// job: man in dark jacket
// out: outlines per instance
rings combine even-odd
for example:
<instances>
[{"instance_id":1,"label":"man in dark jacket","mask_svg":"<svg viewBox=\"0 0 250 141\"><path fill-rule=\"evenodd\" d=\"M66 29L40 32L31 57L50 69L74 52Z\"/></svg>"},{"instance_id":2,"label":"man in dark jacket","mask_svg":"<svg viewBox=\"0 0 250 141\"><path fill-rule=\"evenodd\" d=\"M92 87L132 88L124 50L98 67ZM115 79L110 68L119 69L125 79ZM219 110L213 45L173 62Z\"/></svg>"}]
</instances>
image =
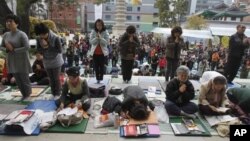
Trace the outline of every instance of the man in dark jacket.
<instances>
[{"instance_id":1,"label":"man in dark jacket","mask_svg":"<svg viewBox=\"0 0 250 141\"><path fill-rule=\"evenodd\" d=\"M237 32L233 35L230 37L229 44L229 50L227 59L227 63L225 65L225 70L224 68L225 73L224 75L227 79L228 83L232 83L233 80L237 74L239 68L241 64L242 58L244 54L245 49L249 46L249 40L244 33L246 28L245 26L240 24L240 25L237 26Z\"/></svg>"},{"instance_id":2,"label":"man in dark jacket","mask_svg":"<svg viewBox=\"0 0 250 141\"><path fill-rule=\"evenodd\" d=\"M188 79L189 73L189 68L188 68L185 66L180 66L177 70L177 78L172 79L167 85L166 90L166 100L165 107L169 115L179 115L191 117L195 117L194 113L198 111L198 106L190 101L191 100L194 98L195 94L194 88L192 84Z\"/></svg>"},{"instance_id":3,"label":"man in dark jacket","mask_svg":"<svg viewBox=\"0 0 250 141\"><path fill-rule=\"evenodd\" d=\"M135 56L136 52L136 48L138 48L140 44L139 41L138 37L136 35L136 28L133 26L128 26L125 33L124 34L121 38L119 44L120 53L121 57L122 73L123 77L123 81L127 83L131 80L132 74L132 72L134 61Z\"/></svg>"}]
</instances>

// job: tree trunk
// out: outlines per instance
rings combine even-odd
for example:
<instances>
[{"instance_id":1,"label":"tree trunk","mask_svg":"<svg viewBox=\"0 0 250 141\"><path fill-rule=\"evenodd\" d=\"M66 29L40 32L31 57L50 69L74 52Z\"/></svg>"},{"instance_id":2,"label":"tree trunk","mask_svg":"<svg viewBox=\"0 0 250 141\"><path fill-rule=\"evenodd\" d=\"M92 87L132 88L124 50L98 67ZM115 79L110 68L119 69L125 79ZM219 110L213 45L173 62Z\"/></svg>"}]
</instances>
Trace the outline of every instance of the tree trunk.
<instances>
[{"instance_id":1,"label":"tree trunk","mask_svg":"<svg viewBox=\"0 0 250 141\"><path fill-rule=\"evenodd\" d=\"M25 8L23 9L22 9L22 12L17 12L18 17L19 15L20 21L20 25L19 29L20 29L27 34L28 37L30 37L30 27L29 14L29 10L31 5L28 3L26 3L23 7ZM20 10L21 10L21 9L18 9Z\"/></svg>"}]
</instances>

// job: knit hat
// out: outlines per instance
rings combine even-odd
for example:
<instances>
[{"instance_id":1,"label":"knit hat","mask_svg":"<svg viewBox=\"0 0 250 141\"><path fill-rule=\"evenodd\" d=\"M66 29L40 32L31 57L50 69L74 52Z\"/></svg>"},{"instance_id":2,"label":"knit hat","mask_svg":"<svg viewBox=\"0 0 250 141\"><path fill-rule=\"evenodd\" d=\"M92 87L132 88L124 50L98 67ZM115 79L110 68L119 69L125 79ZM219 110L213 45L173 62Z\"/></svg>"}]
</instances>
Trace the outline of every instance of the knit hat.
<instances>
[{"instance_id":1,"label":"knit hat","mask_svg":"<svg viewBox=\"0 0 250 141\"><path fill-rule=\"evenodd\" d=\"M80 67L77 67L73 66L75 67L70 67L66 72L68 76L74 76L75 77L80 75Z\"/></svg>"}]
</instances>

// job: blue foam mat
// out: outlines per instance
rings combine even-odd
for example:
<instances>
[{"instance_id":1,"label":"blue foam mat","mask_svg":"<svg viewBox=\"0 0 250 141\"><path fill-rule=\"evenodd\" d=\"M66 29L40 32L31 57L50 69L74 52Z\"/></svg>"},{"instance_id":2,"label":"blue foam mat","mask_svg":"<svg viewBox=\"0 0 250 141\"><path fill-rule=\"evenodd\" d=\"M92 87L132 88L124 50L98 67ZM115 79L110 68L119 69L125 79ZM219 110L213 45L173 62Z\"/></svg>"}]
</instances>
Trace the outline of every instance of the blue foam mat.
<instances>
[{"instance_id":1,"label":"blue foam mat","mask_svg":"<svg viewBox=\"0 0 250 141\"><path fill-rule=\"evenodd\" d=\"M28 105L25 109L31 109L29 110L34 109L39 109L44 111L45 112L55 111L57 108L57 107L54 100L39 100L35 101Z\"/></svg>"}]
</instances>

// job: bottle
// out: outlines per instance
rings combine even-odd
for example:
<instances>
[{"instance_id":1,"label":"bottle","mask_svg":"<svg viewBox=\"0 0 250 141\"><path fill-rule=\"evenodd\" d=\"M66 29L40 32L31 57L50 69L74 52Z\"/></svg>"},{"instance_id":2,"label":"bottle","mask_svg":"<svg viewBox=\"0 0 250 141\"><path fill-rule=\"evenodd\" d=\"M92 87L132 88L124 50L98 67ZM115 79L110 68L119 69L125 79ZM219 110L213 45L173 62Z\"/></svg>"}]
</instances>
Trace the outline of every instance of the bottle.
<instances>
[{"instance_id":1,"label":"bottle","mask_svg":"<svg viewBox=\"0 0 250 141\"><path fill-rule=\"evenodd\" d=\"M118 113L114 113L114 128L117 129L119 127L120 123L120 117Z\"/></svg>"}]
</instances>

